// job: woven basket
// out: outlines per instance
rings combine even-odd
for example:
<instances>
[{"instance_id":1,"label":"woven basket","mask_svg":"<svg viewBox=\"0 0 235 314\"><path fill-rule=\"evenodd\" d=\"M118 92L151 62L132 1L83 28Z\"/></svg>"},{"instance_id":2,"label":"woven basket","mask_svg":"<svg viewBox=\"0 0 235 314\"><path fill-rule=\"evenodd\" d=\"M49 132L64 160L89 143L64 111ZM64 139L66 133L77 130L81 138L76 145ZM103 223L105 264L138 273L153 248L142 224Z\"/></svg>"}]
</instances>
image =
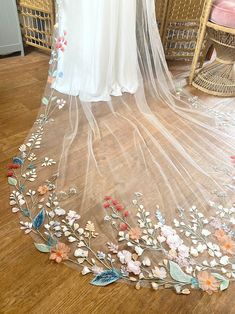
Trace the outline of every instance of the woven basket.
<instances>
[{"instance_id":1,"label":"woven basket","mask_svg":"<svg viewBox=\"0 0 235 314\"><path fill-rule=\"evenodd\" d=\"M162 36L164 49L165 49L166 57L168 59L185 59L192 60L194 53L196 45L199 28L200 24L200 20L204 5L205 0L168 0L168 6L165 21L164 31ZM204 55L200 57L204 58Z\"/></svg>"},{"instance_id":2,"label":"woven basket","mask_svg":"<svg viewBox=\"0 0 235 314\"><path fill-rule=\"evenodd\" d=\"M18 0L18 5L22 30L24 41L27 45L29 45L40 48L45 50L50 51L52 43L52 39L54 20L54 0Z\"/></svg>"},{"instance_id":3,"label":"woven basket","mask_svg":"<svg viewBox=\"0 0 235 314\"><path fill-rule=\"evenodd\" d=\"M208 22L208 38L215 48L217 57L211 64L207 65L200 70L195 76L192 84L197 88L211 94L219 96L230 96L235 97L235 29L231 29Z\"/></svg>"}]
</instances>

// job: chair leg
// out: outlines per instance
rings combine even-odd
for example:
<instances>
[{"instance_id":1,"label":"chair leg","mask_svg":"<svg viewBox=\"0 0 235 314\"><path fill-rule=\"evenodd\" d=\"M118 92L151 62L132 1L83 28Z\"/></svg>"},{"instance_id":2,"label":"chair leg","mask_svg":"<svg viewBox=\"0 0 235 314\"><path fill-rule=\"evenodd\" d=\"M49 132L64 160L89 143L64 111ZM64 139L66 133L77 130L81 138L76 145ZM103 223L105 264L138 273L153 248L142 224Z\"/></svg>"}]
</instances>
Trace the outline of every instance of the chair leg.
<instances>
[{"instance_id":1,"label":"chair leg","mask_svg":"<svg viewBox=\"0 0 235 314\"><path fill-rule=\"evenodd\" d=\"M206 33L207 25L208 19L209 21L209 17L211 10L212 4L212 0L207 0L205 4L205 5L202 16L199 31L199 36L197 42L194 56L191 68L189 79L189 84L191 85L196 71L197 65L199 61L201 52L201 48L202 48Z\"/></svg>"}]
</instances>

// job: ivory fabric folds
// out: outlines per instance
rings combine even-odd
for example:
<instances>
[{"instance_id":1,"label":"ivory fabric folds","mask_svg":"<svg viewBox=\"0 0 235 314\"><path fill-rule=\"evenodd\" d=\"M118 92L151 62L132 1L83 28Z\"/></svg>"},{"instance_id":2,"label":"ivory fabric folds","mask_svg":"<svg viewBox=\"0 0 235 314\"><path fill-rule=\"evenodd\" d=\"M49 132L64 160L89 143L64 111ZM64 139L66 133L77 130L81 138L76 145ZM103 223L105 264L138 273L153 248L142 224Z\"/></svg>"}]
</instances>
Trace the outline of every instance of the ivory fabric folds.
<instances>
[{"instance_id":1,"label":"ivory fabric folds","mask_svg":"<svg viewBox=\"0 0 235 314\"><path fill-rule=\"evenodd\" d=\"M82 275L91 275L91 284L99 286L105 286L118 281L134 284L137 289L147 285L155 290L162 288L173 288L177 293L189 294L191 289L200 289L209 293L227 289L235 277L234 202L234 128L235 124L233 103L220 101L214 104L206 104L189 94L181 87L176 87L166 63L156 21L154 0L57 0L57 22L55 26L54 45L51 55L48 81L39 114L30 133L9 166L8 181L11 187L10 202L13 212L20 212L20 227L25 233L33 236L36 249L47 254L50 262L67 264L81 271Z\"/></svg>"}]
</instances>

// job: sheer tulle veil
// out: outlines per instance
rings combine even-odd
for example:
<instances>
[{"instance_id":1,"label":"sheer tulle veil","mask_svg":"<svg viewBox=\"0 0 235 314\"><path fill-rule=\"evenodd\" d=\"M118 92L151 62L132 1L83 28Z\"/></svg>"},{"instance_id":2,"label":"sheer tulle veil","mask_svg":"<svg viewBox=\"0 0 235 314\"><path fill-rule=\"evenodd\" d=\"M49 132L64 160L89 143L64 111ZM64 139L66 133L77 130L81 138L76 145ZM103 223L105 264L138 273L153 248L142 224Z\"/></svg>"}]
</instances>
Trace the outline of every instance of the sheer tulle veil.
<instances>
[{"instance_id":1,"label":"sheer tulle veil","mask_svg":"<svg viewBox=\"0 0 235 314\"><path fill-rule=\"evenodd\" d=\"M138 69L139 87L135 94L124 93L120 96L111 96L108 101L88 102L76 96L59 93L55 88L57 79L63 75L57 68L62 54L66 52L66 37L61 20L61 8L66 0L57 0L57 22L55 26L55 44L51 56L48 81L38 117L25 143L20 146L18 155L9 166L11 174L7 179L12 187L10 202L13 212L20 212L22 229L33 236L36 248L42 252L47 252L51 260L68 264L81 271L83 275L93 274L92 284L104 286L119 280L136 284L137 289L146 284L154 289L172 287L179 293L189 293L190 286L210 292L226 289L235 276L234 206L234 129L235 123L232 104L220 102L213 104L206 104L189 94L181 83L175 83L166 63L156 21L154 0L136 0L136 33L138 52ZM71 89L74 81L71 75L70 80ZM64 47L58 46L58 37Z\"/></svg>"}]
</instances>

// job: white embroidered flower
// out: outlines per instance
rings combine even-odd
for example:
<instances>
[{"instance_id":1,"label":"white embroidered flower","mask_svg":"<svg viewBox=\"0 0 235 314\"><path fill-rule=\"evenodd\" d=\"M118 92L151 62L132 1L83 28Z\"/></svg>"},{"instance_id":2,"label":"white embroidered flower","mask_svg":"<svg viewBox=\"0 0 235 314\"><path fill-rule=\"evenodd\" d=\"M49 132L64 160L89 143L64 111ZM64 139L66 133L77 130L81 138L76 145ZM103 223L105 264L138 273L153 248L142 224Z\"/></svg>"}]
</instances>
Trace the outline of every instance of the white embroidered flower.
<instances>
[{"instance_id":1,"label":"white embroidered flower","mask_svg":"<svg viewBox=\"0 0 235 314\"><path fill-rule=\"evenodd\" d=\"M117 256L122 264L127 264L130 260L131 262L132 256L132 254L128 251L125 250L118 252Z\"/></svg>"},{"instance_id":2,"label":"white embroidered flower","mask_svg":"<svg viewBox=\"0 0 235 314\"><path fill-rule=\"evenodd\" d=\"M41 166L44 167L50 166L54 164L56 164L56 162L51 158L45 157L43 162Z\"/></svg>"},{"instance_id":3,"label":"white embroidered flower","mask_svg":"<svg viewBox=\"0 0 235 314\"><path fill-rule=\"evenodd\" d=\"M145 257L142 262L143 265L148 267L151 266L151 260L147 257Z\"/></svg>"},{"instance_id":4,"label":"white embroidered flower","mask_svg":"<svg viewBox=\"0 0 235 314\"><path fill-rule=\"evenodd\" d=\"M85 275L91 272L91 270L86 266L84 266L84 267L81 273L83 274L81 275Z\"/></svg>"},{"instance_id":5,"label":"white embroidered flower","mask_svg":"<svg viewBox=\"0 0 235 314\"><path fill-rule=\"evenodd\" d=\"M19 147L19 151L24 152L27 150L27 146L24 144L23 144Z\"/></svg>"},{"instance_id":6,"label":"white embroidered flower","mask_svg":"<svg viewBox=\"0 0 235 314\"><path fill-rule=\"evenodd\" d=\"M65 106L66 102L64 99L59 99L58 98L57 103L59 110L60 110Z\"/></svg>"},{"instance_id":7,"label":"white embroidered flower","mask_svg":"<svg viewBox=\"0 0 235 314\"><path fill-rule=\"evenodd\" d=\"M81 216L79 215L74 211L70 210L67 214L66 219L68 220L69 224L69 225L73 225L73 224L76 220L80 219Z\"/></svg>"},{"instance_id":8,"label":"white embroidered flower","mask_svg":"<svg viewBox=\"0 0 235 314\"><path fill-rule=\"evenodd\" d=\"M176 233L176 231L169 226L165 225L161 227L161 231L162 235L163 236L167 238L171 236L174 236Z\"/></svg>"},{"instance_id":9,"label":"white embroidered flower","mask_svg":"<svg viewBox=\"0 0 235 314\"><path fill-rule=\"evenodd\" d=\"M135 251L139 257L140 256L142 255L144 251L141 247L137 246L135 246Z\"/></svg>"},{"instance_id":10,"label":"white embroidered flower","mask_svg":"<svg viewBox=\"0 0 235 314\"><path fill-rule=\"evenodd\" d=\"M140 265L141 267L141 262L137 261L132 261L132 260L127 263L127 268L128 272L131 272L136 275L139 275L141 272Z\"/></svg>"},{"instance_id":11,"label":"white embroidered flower","mask_svg":"<svg viewBox=\"0 0 235 314\"><path fill-rule=\"evenodd\" d=\"M56 215L61 216L65 215L66 213L67 212L63 209L59 207L57 207L57 209L56 207L54 211Z\"/></svg>"},{"instance_id":12,"label":"white embroidered flower","mask_svg":"<svg viewBox=\"0 0 235 314\"><path fill-rule=\"evenodd\" d=\"M84 250L80 248L76 250L75 249L74 255L75 257L79 257L86 258L88 257L88 251Z\"/></svg>"},{"instance_id":13,"label":"white embroidered flower","mask_svg":"<svg viewBox=\"0 0 235 314\"><path fill-rule=\"evenodd\" d=\"M152 268L152 273L154 277L161 279L165 279L167 277L167 273L165 268L163 267L158 267L156 266L153 270Z\"/></svg>"},{"instance_id":14,"label":"white embroidered flower","mask_svg":"<svg viewBox=\"0 0 235 314\"><path fill-rule=\"evenodd\" d=\"M101 267L96 266L98 265L94 265L94 267L93 265L91 269L94 274L97 275L103 272L103 268Z\"/></svg>"},{"instance_id":15,"label":"white embroidered flower","mask_svg":"<svg viewBox=\"0 0 235 314\"><path fill-rule=\"evenodd\" d=\"M21 226L20 229L23 230L24 230L25 234L29 234L32 230L32 223L20 221Z\"/></svg>"},{"instance_id":16,"label":"white embroidered flower","mask_svg":"<svg viewBox=\"0 0 235 314\"><path fill-rule=\"evenodd\" d=\"M189 248L183 244L181 244L178 248L178 250L180 258L184 258L182 259L189 257Z\"/></svg>"}]
</instances>

